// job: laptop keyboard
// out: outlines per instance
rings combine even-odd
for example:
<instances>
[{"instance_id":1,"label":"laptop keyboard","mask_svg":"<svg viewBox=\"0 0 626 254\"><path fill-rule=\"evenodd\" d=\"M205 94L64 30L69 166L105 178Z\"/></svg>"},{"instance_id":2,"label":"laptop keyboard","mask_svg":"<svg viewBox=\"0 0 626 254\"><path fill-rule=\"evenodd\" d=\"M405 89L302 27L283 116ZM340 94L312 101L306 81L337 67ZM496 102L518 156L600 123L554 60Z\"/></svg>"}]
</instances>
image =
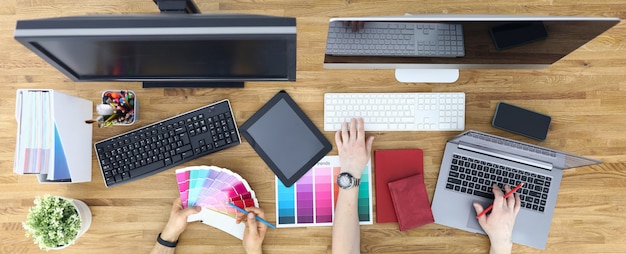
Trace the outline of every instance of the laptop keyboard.
<instances>
[{"instance_id":1,"label":"laptop keyboard","mask_svg":"<svg viewBox=\"0 0 626 254\"><path fill-rule=\"evenodd\" d=\"M521 203L520 207L540 212L544 212L552 177L541 175L534 173L469 157L460 155L454 154L449 175L446 184L446 188L451 190L491 199L495 199L492 190L492 186L495 182L501 189L506 184L512 188L524 181L525 185L516 192L520 194Z\"/></svg>"}]
</instances>

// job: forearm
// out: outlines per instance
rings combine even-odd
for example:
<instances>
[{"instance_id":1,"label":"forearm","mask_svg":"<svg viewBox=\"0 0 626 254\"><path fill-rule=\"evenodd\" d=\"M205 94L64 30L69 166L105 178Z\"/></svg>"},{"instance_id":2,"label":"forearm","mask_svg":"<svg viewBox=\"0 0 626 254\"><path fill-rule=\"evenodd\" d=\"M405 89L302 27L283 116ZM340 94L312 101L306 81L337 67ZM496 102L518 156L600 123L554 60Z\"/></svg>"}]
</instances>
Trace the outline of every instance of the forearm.
<instances>
[{"instance_id":1,"label":"forearm","mask_svg":"<svg viewBox=\"0 0 626 254\"><path fill-rule=\"evenodd\" d=\"M509 244L504 244L496 245L492 244L490 247L490 254L511 254L512 252L512 243L507 243Z\"/></svg>"},{"instance_id":2,"label":"forearm","mask_svg":"<svg viewBox=\"0 0 626 254\"><path fill-rule=\"evenodd\" d=\"M262 249L257 249L259 250L245 250L246 252L246 254L261 254L263 253Z\"/></svg>"},{"instance_id":3,"label":"forearm","mask_svg":"<svg viewBox=\"0 0 626 254\"><path fill-rule=\"evenodd\" d=\"M180 235L180 234L176 233L171 230L166 226L162 232L160 234L161 239L172 243L177 241ZM175 247L168 247L163 245L158 242L156 242L154 247L150 253L153 254L174 254L175 252Z\"/></svg>"},{"instance_id":4,"label":"forearm","mask_svg":"<svg viewBox=\"0 0 626 254\"><path fill-rule=\"evenodd\" d=\"M174 254L175 252L175 248L172 248L166 247L158 243L157 242L150 253L153 254Z\"/></svg>"},{"instance_id":5,"label":"forearm","mask_svg":"<svg viewBox=\"0 0 626 254\"><path fill-rule=\"evenodd\" d=\"M339 191L332 231L332 252L337 254L352 253L360 253L360 228L358 216L358 188L354 188L352 189Z\"/></svg>"}]
</instances>

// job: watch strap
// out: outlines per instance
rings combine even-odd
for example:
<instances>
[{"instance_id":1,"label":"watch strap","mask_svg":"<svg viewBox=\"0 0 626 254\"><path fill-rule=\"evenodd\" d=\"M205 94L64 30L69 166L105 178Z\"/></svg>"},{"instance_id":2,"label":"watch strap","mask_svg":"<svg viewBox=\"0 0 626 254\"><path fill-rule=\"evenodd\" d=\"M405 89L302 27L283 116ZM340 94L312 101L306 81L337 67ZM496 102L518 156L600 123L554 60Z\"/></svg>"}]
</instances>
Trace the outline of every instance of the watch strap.
<instances>
[{"instance_id":1,"label":"watch strap","mask_svg":"<svg viewBox=\"0 0 626 254\"><path fill-rule=\"evenodd\" d=\"M165 240L161 238L161 233L159 233L157 238L157 242L162 245L169 248L173 248L177 246L178 240L174 242L170 242Z\"/></svg>"}]
</instances>

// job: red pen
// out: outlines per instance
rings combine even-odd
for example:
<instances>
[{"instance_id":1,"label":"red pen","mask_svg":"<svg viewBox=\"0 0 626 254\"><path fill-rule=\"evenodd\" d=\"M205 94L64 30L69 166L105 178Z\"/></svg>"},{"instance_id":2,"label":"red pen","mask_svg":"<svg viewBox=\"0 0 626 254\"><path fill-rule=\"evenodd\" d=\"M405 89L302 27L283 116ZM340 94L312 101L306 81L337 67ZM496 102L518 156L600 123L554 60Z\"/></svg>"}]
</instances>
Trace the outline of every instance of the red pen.
<instances>
[{"instance_id":1,"label":"red pen","mask_svg":"<svg viewBox=\"0 0 626 254\"><path fill-rule=\"evenodd\" d=\"M509 197L509 196L513 194L525 184L525 182L522 182L514 188L509 192L505 194L503 198L505 199ZM492 210L493 206L493 204L492 204L484 210L479 214L476 217L477 219L484 215L491 210Z\"/></svg>"}]
</instances>

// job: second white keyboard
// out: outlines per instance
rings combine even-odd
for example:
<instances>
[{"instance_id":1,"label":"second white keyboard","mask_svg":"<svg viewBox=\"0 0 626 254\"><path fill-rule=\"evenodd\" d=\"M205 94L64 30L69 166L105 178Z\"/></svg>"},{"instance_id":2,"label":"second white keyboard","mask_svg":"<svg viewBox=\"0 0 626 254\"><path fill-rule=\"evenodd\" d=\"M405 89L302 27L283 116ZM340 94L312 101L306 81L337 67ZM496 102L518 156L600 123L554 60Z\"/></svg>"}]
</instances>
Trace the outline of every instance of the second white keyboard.
<instances>
[{"instance_id":1,"label":"second white keyboard","mask_svg":"<svg viewBox=\"0 0 626 254\"><path fill-rule=\"evenodd\" d=\"M340 129L343 122L347 122L354 117L364 117L365 131L464 131L465 113L465 93L452 92L434 93L326 93L324 99L324 131L335 131Z\"/></svg>"},{"instance_id":2,"label":"second white keyboard","mask_svg":"<svg viewBox=\"0 0 626 254\"><path fill-rule=\"evenodd\" d=\"M326 47L326 54L341 56L381 56L404 57L461 57L465 56L463 29L461 24L436 23L390 22L363 22L363 28L353 32L351 26L346 26L340 21L329 22L329 29Z\"/></svg>"}]
</instances>

